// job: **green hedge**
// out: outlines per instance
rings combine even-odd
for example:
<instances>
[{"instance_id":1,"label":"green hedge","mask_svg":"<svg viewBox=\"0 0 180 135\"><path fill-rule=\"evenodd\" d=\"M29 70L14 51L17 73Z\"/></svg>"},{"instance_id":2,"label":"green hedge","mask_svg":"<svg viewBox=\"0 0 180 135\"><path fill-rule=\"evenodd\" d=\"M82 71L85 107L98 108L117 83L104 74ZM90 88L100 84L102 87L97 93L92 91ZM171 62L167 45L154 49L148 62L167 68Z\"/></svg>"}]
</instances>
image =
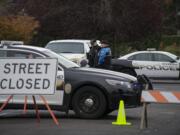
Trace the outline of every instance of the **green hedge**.
<instances>
[{"instance_id":1,"label":"green hedge","mask_svg":"<svg viewBox=\"0 0 180 135\"><path fill-rule=\"evenodd\" d=\"M167 51L177 55L180 56L180 36L176 35L171 35L173 36L162 36L161 39L157 40L147 39L143 41L128 42L124 42L116 43L112 44L111 48L112 48L113 55L114 57L118 57L129 53L134 51L145 50L148 48L156 48L156 50Z\"/></svg>"},{"instance_id":2,"label":"green hedge","mask_svg":"<svg viewBox=\"0 0 180 135\"><path fill-rule=\"evenodd\" d=\"M173 44L177 44L176 45L180 46L180 35L173 35L171 36L162 36L161 41L162 41L164 46L169 46Z\"/></svg>"},{"instance_id":3,"label":"green hedge","mask_svg":"<svg viewBox=\"0 0 180 135\"><path fill-rule=\"evenodd\" d=\"M159 50L160 49L161 50L170 52L175 54L179 56L180 56L180 36L178 35L174 35L170 36L163 36L161 42Z\"/></svg>"}]
</instances>

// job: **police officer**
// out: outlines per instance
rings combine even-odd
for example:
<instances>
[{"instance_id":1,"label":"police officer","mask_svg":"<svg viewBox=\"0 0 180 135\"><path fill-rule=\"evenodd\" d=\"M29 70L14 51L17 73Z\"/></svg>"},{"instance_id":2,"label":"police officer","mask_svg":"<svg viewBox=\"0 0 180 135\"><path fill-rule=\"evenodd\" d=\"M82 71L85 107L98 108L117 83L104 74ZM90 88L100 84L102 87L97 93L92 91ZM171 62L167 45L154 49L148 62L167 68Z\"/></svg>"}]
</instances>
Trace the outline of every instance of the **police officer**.
<instances>
[{"instance_id":1,"label":"police officer","mask_svg":"<svg viewBox=\"0 0 180 135\"><path fill-rule=\"evenodd\" d=\"M91 46L88 59L89 61L89 66L92 67L97 67L98 63L98 53L101 47L99 46L98 45L96 40L91 40Z\"/></svg>"},{"instance_id":2,"label":"police officer","mask_svg":"<svg viewBox=\"0 0 180 135\"><path fill-rule=\"evenodd\" d=\"M101 68L109 69L110 67L112 54L111 56L111 50L109 46L109 43L107 41L103 40L102 42L101 40L101 48L98 54L99 59L98 60L98 67Z\"/></svg>"}]
</instances>

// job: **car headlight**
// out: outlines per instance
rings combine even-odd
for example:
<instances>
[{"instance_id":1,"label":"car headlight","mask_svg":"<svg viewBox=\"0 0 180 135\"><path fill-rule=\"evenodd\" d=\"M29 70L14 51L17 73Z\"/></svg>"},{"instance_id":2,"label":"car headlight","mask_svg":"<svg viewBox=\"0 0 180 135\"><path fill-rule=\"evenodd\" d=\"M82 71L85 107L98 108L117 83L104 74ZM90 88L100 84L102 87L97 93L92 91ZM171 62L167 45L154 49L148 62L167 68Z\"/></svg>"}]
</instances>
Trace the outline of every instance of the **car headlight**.
<instances>
[{"instance_id":1,"label":"car headlight","mask_svg":"<svg viewBox=\"0 0 180 135\"><path fill-rule=\"evenodd\" d=\"M138 82L134 82L132 85L132 86L135 91L139 91L143 89L143 84Z\"/></svg>"},{"instance_id":2,"label":"car headlight","mask_svg":"<svg viewBox=\"0 0 180 135\"><path fill-rule=\"evenodd\" d=\"M130 82L120 81L116 80L106 79L106 82L110 85L116 86L127 87L125 88L131 89L132 87L131 83Z\"/></svg>"}]
</instances>

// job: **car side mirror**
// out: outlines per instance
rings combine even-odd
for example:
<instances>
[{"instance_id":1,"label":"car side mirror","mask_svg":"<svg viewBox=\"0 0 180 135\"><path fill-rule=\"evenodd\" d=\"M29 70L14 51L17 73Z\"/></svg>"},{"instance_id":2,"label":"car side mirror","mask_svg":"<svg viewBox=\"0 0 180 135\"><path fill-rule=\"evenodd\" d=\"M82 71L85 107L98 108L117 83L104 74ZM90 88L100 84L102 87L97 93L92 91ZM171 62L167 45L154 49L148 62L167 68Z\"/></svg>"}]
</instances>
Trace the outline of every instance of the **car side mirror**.
<instances>
[{"instance_id":1,"label":"car side mirror","mask_svg":"<svg viewBox=\"0 0 180 135\"><path fill-rule=\"evenodd\" d=\"M179 60L180 59L178 55L176 58L176 60Z\"/></svg>"},{"instance_id":2,"label":"car side mirror","mask_svg":"<svg viewBox=\"0 0 180 135\"><path fill-rule=\"evenodd\" d=\"M177 60L172 60L174 59L170 60L170 63L175 63L176 61Z\"/></svg>"},{"instance_id":3,"label":"car side mirror","mask_svg":"<svg viewBox=\"0 0 180 135\"><path fill-rule=\"evenodd\" d=\"M86 67L88 65L88 61L84 59L84 61L83 59L80 63L80 67Z\"/></svg>"}]
</instances>

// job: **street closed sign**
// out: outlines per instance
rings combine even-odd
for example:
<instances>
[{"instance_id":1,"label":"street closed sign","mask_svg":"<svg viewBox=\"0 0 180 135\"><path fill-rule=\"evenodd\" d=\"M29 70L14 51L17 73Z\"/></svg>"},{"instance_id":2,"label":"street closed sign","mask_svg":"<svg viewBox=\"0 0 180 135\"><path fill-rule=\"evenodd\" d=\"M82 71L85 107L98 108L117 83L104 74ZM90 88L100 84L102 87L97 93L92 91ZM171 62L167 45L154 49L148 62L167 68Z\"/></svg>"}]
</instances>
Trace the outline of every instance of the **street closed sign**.
<instances>
[{"instance_id":1,"label":"street closed sign","mask_svg":"<svg viewBox=\"0 0 180 135\"><path fill-rule=\"evenodd\" d=\"M42 59L0 59L0 94L8 94L6 95L15 94L27 94L32 95L39 94L37 95L50 94L54 94L56 87L57 64L57 59L47 59L40 58Z\"/></svg>"}]
</instances>

